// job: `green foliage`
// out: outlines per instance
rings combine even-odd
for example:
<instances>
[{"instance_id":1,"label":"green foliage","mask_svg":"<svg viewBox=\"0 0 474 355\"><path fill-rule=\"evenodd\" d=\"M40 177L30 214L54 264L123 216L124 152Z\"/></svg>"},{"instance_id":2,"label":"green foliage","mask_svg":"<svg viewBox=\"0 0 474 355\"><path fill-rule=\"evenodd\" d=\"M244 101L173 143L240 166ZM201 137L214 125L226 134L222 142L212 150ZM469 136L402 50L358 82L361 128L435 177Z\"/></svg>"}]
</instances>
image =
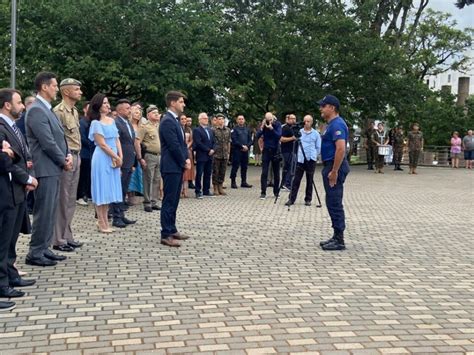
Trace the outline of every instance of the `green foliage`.
<instances>
[{"instance_id":1,"label":"green foliage","mask_svg":"<svg viewBox=\"0 0 474 355\"><path fill-rule=\"evenodd\" d=\"M424 0L412 18L409 11L414 5L413 0L353 0L352 4L338 0L255 0L221 1L213 0L151 1L147 0L81 1L48 0L19 2L17 62L17 87L26 93L31 91L34 75L41 70L52 70L61 78L72 77L82 80L85 97L90 98L97 92L105 92L112 100L124 97L158 105L164 108L164 94L171 89L180 89L188 95L187 110L194 115L201 111L226 113L232 117L241 112L249 119L259 120L265 111L273 111L280 117L289 112L294 112L300 117L308 112L318 117L317 101L327 93L335 94L341 99L343 116L351 123L362 125L366 119L384 119L407 126L413 120L421 121L425 132L433 136L433 142L441 142L445 134L472 121L472 102L468 102L468 114L456 107L452 100L431 92L422 81L425 74L466 67L467 58L461 53L472 44L472 30L459 31L452 28L452 22L447 15L424 10ZM2 59L0 86L9 86L9 33L5 30L0 37ZM6 29L10 27L10 10L8 2L0 2L0 25Z\"/></svg>"}]
</instances>

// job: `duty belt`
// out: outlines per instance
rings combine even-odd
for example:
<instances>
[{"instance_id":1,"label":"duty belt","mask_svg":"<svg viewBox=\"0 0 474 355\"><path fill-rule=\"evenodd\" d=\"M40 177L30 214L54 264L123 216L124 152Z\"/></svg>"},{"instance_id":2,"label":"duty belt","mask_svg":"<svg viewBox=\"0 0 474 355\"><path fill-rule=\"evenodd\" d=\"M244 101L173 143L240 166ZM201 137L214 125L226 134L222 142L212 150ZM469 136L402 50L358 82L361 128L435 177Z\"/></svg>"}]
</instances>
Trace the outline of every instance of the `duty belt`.
<instances>
[{"instance_id":1,"label":"duty belt","mask_svg":"<svg viewBox=\"0 0 474 355\"><path fill-rule=\"evenodd\" d=\"M150 154L156 156L160 155L158 154L160 153L156 153L148 151L144 154Z\"/></svg>"}]
</instances>

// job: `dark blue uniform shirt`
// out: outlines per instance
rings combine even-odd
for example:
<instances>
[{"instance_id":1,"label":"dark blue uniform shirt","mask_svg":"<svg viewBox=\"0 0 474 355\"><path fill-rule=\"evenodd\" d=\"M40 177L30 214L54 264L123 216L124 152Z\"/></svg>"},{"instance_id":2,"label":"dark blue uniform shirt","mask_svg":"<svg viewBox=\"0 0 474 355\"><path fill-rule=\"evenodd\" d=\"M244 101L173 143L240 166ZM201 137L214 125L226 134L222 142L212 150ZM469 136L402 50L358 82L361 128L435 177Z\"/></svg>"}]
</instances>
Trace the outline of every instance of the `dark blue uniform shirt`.
<instances>
[{"instance_id":1,"label":"dark blue uniform shirt","mask_svg":"<svg viewBox=\"0 0 474 355\"><path fill-rule=\"evenodd\" d=\"M335 141L343 139L347 142L349 137L349 133L348 128L344 120L339 116L330 121L322 137L321 151L322 161L329 161L334 160L336 150L336 146Z\"/></svg>"}]
</instances>

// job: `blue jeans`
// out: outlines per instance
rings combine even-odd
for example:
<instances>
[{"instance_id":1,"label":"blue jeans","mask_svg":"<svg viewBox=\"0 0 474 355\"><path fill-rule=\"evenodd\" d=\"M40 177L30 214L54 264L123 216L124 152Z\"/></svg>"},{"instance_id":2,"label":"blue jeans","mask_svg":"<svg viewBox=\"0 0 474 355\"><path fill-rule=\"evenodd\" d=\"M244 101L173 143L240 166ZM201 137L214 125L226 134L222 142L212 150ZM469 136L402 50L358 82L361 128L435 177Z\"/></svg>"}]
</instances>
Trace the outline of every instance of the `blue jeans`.
<instances>
[{"instance_id":1,"label":"blue jeans","mask_svg":"<svg viewBox=\"0 0 474 355\"><path fill-rule=\"evenodd\" d=\"M326 204L332 223L332 227L335 232L343 232L345 229L345 217L343 205L343 185L347 176L350 172L349 165L346 159L344 159L339 169L336 185L332 187L329 186L328 174L332 169L334 161L324 162L324 166L322 173L323 182L326 194Z\"/></svg>"}]
</instances>

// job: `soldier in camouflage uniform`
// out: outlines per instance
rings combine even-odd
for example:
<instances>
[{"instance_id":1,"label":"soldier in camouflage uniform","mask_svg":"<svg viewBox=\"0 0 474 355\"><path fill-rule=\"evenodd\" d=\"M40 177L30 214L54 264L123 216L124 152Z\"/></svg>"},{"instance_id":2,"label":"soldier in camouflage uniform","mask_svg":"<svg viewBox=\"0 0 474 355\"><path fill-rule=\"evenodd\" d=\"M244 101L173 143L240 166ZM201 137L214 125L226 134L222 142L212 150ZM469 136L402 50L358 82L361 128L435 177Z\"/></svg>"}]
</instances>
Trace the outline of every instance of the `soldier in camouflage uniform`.
<instances>
[{"instance_id":1,"label":"soldier in camouflage uniform","mask_svg":"<svg viewBox=\"0 0 474 355\"><path fill-rule=\"evenodd\" d=\"M404 171L403 170L400 165L402 160L403 155L403 151L405 143L404 137L403 135L403 131L401 127L397 127L393 136L393 160L394 166L395 164L394 170L400 171Z\"/></svg>"},{"instance_id":2,"label":"soldier in camouflage uniform","mask_svg":"<svg viewBox=\"0 0 474 355\"><path fill-rule=\"evenodd\" d=\"M417 174L416 170L421 152L422 152L423 148L424 141L422 132L419 130L419 126L416 122L412 126L412 130L408 134L408 142L409 160L409 164L410 170L409 174Z\"/></svg>"},{"instance_id":3,"label":"soldier in camouflage uniform","mask_svg":"<svg viewBox=\"0 0 474 355\"><path fill-rule=\"evenodd\" d=\"M374 146L376 150L376 148L372 141L372 136L375 130L373 121L368 122L368 127L366 130L364 134L365 139L364 146L366 150L368 169L369 170L374 170L373 166L375 154Z\"/></svg>"},{"instance_id":4,"label":"soldier in camouflage uniform","mask_svg":"<svg viewBox=\"0 0 474 355\"><path fill-rule=\"evenodd\" d=\"M227 164L229 157L230 151L231 133L229 128L224 125L224 116L218 113L215 117L215 125L213 129L215 141L215 150L213 162L212 182L214 191L214 195L226 195L223 186Z\"/></svg>"}]
</instances>

